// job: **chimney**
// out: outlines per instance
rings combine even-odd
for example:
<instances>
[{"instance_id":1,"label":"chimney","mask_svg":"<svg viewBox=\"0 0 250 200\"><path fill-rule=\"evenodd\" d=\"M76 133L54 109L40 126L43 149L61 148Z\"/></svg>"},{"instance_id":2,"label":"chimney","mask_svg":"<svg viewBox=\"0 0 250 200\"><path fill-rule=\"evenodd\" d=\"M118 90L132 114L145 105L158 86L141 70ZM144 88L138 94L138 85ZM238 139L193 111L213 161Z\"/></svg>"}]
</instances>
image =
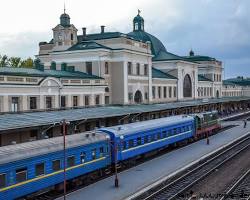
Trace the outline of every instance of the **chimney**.
<instances>
[{"instance_id":1,"label":"chimney","mask_svg":"<svg viewBox=\"0 0 250 200\"><path fill-rule=\"evenodd\" d=\"M103 24L101 27L101 33L104 33L105 29L105 26Z\"/></svg>"},{"instance_id":2,"label":"chimney","mask_svg":"<svg viewBox=\"0 0 250 200\"><path fill-rule=\"evenodd\" d=\"M82 30L83 35L83 39L87 38L86 37L86 27L83 27Z\"/></svg>"}]
</instances>

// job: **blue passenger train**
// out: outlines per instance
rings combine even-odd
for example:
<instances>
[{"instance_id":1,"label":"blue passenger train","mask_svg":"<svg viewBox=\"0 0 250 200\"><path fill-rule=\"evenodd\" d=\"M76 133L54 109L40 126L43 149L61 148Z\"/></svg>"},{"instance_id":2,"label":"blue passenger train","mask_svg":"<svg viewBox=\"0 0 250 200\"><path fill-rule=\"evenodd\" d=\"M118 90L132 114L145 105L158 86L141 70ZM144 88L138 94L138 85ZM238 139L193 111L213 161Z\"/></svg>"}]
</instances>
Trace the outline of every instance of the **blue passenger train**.
<instances>
[{"instance_id":1,"label":"blue passenger train","mask_svg":"<svg viewBox=\"0 0 250 200\"><path fill-rule=\"evenodd\" d=\"M85 178L96 173L102 174L115 163L119 163L126 162L139 156L144 155L153 151L164 148L181 141L195 138L197 131L203 127L201 123L205 122L207 127L209 123L202 118L202 114L199 114L199 118L195 115L183 115L163 118L98 129L97 131L70 135L66 136L67 145L66 158L66 178L70 181L78 179L79 176ZM0 147L0 199L9 200L29 195L36 192L38 193L44 190L53 189L58 186L63 182L64 155L63 148L63 141L62 137L53 138L18 144L8 146ZM208 114L213 122L211 125L218 124L217 116L215 112Z\"/></svg>"}]
</instances>

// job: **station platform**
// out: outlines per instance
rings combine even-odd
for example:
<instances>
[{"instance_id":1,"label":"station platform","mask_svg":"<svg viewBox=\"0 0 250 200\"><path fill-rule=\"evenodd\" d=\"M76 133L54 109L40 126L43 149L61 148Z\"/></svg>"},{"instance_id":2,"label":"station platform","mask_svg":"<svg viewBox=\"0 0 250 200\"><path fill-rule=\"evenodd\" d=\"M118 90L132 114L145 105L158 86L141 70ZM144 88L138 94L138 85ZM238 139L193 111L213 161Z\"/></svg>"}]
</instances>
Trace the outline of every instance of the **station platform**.
<instances>
[{"instance_id":1,"label":"station platform","mask_svg":"<svg viewBox=\"0 0 250 200\"><path fill-rule=\"evenodd\" d=\"M201 140L168 153L122 172L118 174L120 187L118 188L114 188L114 176L105 179L71 193L67 195L66 199L69 200L89 199L94 200L113 200L130 199L134 195L142 191L163 179L165 179L188 167L209 155L229 144L241 137L242 137L250 133L250 122L246 128L243 128L243 121L235 121L232 123L228 121L226 122L222 122L223 125L230 124L238 124L239 126L226 130L210 137L210 143L208 146L205 139ZM57 200L61 200L64 198L60 198Z\"/></svg>"}]
</instances>

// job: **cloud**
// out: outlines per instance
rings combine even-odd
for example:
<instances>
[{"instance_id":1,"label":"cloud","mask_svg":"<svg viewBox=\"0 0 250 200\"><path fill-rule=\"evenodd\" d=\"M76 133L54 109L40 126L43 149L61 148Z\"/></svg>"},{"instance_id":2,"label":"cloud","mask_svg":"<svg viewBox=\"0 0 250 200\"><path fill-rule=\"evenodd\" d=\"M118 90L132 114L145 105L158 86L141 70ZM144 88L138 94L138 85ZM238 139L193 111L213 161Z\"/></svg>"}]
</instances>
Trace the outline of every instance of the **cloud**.
<instances>
[{"instance_id":1,"label":"cloud","mask_svg":"<svg viewBox=\"0 0 250 200\"><path fill-rule=\"evenodd\" d=\"M79 30L79 35L81 32L81 27L87 27L87 33L100 32L100 25L106 25L106 31L120 31L126 33L132 31L132 19L137 13L138 8L142 10L142 15L145 20L145 30L159 38L170 52L180 55L187 55L191 47L196 54L207 55L218 59L226 63L226 76L246 75L250 76L250 52L250 21L249 14L250 0L187 0L127 0L125 4L121 4L120 0L109 0L103 1L93 0L88 2L79 0L68 1L66 3L67 12L70 14L71 21ZM38 52L38 43L41 41L48 41L52 38L52 33L51 29L59 23L59 17L63 9L63 0L50 0L37 1L29 0L17 2L18 5L13 8L14 0L9 0L4 3L5 9L0 13L0 17L4 19L1 26L6 28L0 30L0 53L25 57L32 56Z\"/></svg>"}]
</instances>

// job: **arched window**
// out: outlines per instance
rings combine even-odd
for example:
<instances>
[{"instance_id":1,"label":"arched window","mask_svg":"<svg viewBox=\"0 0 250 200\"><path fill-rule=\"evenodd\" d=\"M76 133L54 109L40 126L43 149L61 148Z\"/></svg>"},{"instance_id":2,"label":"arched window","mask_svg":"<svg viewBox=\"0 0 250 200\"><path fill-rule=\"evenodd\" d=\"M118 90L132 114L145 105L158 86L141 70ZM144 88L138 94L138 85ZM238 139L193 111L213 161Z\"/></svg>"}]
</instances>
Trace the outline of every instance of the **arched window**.
<instances>
[{"instance_id":1,"label":"arched window","mask_svg":"<svg viewBox=\"0 0 250 200\"><path fill-rule=\"evenodd\" d=\"M109 88L107 86L105 89L105 92L109 92Z\"/></svg>"},{"instance_id":2,"label":"arched window","mask_svg":"<svg viewBox=\"0 0 250 200\"><path fill-rule=\"evenodd\" d=\"M137 103L141 103L142 101L142 93L138 90L137 90L134 97L134 102Z\"/></svg>"},{"instance_id":3,"label":"arched window","mask_svg":"<svg viewBox=\"0 0 250 200\"><path fill-rule=\"evenodd\" d=\"M192 97L192 85L190 76L187 74L186 76L185 74L183 85L183 97Z\"/></svg>"}]
</instances>

